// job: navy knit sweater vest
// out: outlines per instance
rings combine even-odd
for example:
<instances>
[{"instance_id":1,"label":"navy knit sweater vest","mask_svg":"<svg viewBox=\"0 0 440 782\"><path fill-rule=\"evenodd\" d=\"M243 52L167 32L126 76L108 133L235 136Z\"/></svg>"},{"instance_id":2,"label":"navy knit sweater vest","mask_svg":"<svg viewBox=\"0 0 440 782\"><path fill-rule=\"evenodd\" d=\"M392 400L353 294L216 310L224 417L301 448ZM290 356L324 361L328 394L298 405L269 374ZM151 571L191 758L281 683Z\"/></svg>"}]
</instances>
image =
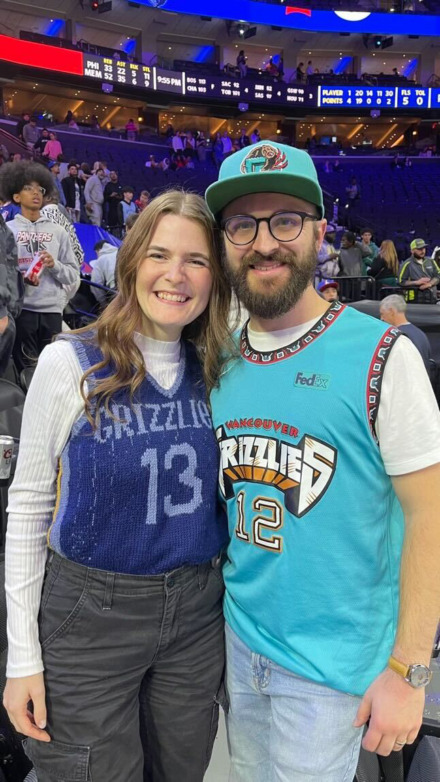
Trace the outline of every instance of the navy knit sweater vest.
<instances>
[{"instance_id":1,"label":"navy knit sweater vest","mask_svg":"<svg viewBox=\"0 0 440 782\"><path fill-rule=\"evenodd\" d=\"M111 417L102 405L100 426L94 432L84 413L76 422L60 458L56 509L49 535L49 546L63 557L90 567L116 572L135 574L161 574L182 566L204 563L218 553L228 540L226 518L218 501L217 486L219 454L205 397L201 370L194 347L188 343L182 343L182 355L176 381L171 389L165 390L148 374L131 404L127 390L118 391L110 403ZM100 349L84 340L73 339L72 343L83 371L102 360ZM89 385L112 371L108 368L88 377Z\"/></svg>"}]
</instances>

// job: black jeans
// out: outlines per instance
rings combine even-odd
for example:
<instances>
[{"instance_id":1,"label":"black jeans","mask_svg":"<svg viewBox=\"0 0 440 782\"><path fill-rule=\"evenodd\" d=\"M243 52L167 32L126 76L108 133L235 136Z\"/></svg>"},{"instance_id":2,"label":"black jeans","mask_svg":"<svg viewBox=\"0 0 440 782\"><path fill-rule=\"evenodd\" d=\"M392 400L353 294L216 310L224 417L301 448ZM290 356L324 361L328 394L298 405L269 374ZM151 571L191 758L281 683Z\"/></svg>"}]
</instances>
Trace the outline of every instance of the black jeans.
<instances>
[{"instance_id":1,"label":"black jeans","mask_svg":"<svg viewBox=\"0 0 440 782\"><path fill-rule=\"evenodd\" d=\"M201 782L209 762L218 723L218 706L223 699L224 629L222 610L223 585L220 567L210 564L182 568L161 576L133 576L110 573L84 567L53 554L43 589L40 613L40 637L42 645L50 744L28 739L26 750L35 766L39 782L57 782L74 779L81 782Z\"/></svg>"},{"instance_id":2,"label":"black jeans","mask_svg":"<svg viewBox=\"0 0 440 782\"><path fill-rule=\"evenodd\" d=\"M16 337L13 352L13 358L19 372L28 366L34 366L37 359L44 347L50 343L55 335L61 332L62 324L62 315L58 313L39 313L22 309L22 312L16 320Z\"/></svg>"},{"instance_id":3,"label":"black jeans","mask_svg":"<svg viewBox=\"0 0 440 782\"><path fill-rule=\"evenodd\" d=\"M16 334L16 328L14 320L8 315L8 326L5 331L0 337L0 377L3 377L8 365L11 356Z\"/></svg>"}]
</instances>

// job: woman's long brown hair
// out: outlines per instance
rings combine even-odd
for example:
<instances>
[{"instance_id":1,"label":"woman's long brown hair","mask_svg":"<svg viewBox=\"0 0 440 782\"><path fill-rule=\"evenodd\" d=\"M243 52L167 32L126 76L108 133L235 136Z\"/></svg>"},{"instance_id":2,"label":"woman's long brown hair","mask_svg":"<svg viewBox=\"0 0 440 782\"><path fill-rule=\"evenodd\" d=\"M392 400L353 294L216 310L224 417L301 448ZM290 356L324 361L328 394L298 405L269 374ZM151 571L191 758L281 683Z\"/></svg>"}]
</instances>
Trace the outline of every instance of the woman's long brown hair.
<instances>
[{"instance_id":1,"label":"woman's long brown hair","mask_svg":"<svg viewBox=\"0 0 440 782\"><path fill-rule=\"evenodd\" d=\"M395 246L393 240L384 240L380 247L379 254L384 260L386 265L392 273L397 278L399 270L399 263L397 254Z\"/></svg>"},{"instance_id":2,"label":"woman's long brown hair","mask_svg":"<svg viewBox=\"0 0 440 782\"><path fill-rule=\"evenodd\" d=\"M132 228L126 236L118 254L117 265L118 294L94 323L72 333L83 338L89 336L93 343L98 345L104 358L85 372L81 379L80 389L85 403L86 416L94 427L98 424L100 407L103 403L108 413L110 400L117 391L125 388L129 390L131 399L144 380L146 371L143 357L133 338L141 323L141 311L136 294L136 281L138 269L145 257L159 219L166 214L178 215L195 222L202 228L208 243L212 276L212 288L209 302L204 312L193 322L183 329L182 338L190 340L196 346L202 362L207 394L217 385L227 351L233 351L228 324L230 304L230 289L220 260L219 237L215 222L204 200L198 195L178 190L170 190L158 196L145 208ZM90 384L86 395L85 384L90 375L110 366L114 369L109 376Z\"/></svg>"}]
</instances>

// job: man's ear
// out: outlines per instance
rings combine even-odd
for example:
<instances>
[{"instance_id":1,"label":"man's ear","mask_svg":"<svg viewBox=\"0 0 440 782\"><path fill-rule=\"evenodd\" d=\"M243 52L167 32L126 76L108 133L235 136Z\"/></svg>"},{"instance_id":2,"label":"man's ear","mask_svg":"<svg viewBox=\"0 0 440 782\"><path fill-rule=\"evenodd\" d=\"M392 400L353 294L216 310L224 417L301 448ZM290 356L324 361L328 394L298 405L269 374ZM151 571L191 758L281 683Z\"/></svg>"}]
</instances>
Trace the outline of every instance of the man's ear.
<instances>
[{"instance_id":1,"label":"man's ear","mask_svg":"<svg viewBox=\"0 0 440 782\"><path fill-rule=\"evenodd\" d=\"M20 194L18 193L14 193L13 195L13 199L12 199L14 203L19 204L20 204Z\"/></svg>"}]
</instances>

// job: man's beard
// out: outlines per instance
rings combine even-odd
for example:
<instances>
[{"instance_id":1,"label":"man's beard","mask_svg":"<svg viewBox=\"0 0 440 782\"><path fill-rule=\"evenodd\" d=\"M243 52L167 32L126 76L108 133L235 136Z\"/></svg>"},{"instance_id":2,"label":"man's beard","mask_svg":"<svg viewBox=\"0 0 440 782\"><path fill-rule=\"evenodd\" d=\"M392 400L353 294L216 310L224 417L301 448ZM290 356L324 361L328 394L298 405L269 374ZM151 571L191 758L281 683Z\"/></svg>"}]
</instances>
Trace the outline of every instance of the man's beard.
<instances>
[{"instance_id":1,"label":"man's beard","mask_svg":"<svg viewBox=\"0 0 440 782\"><path fill-rule=\"evenodd\" d=\"M300 259L292 252L285 253L275 252L270 256L270 261L282 262L290 271L289 279L285 282L261 278L260 285L264 285L264 292L260 292L248 284L248 275L249 267L256 263L260 263L266 259L258 253L251 253L242 259L240 266L237 270L233 269L229 263L225 246L223 243L222 256L223 264L230 283L242 305L253 315L263 319L275 319L289 312L299 300L313 279L317 263L317 250L313 247Z\"/></svg>"}]
</instances>

